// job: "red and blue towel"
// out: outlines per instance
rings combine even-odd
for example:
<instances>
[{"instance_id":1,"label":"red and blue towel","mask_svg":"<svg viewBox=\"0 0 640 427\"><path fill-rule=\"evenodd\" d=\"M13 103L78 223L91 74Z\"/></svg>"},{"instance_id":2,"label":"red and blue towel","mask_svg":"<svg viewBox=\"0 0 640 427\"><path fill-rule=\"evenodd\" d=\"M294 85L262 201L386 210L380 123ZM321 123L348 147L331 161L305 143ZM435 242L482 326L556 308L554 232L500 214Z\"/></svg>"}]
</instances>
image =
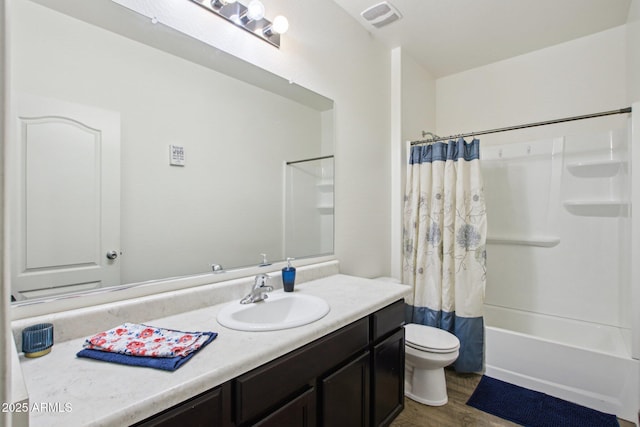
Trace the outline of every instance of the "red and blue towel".
<instances>
[{"instance_id":1,"label":"red and blue towel","mask_svg":"<svg viewBox=\"0 0 640 427\"><path fill-rule=\"evenodd\" d=\"M172 371L177 369L193 357L197 352L216 338L218 333L212 332L186 332L141 324L125 323L107 331L101 332L86 339L82 349L76 356L134 366L140 366Z\"/></svg>"}]
</instances>

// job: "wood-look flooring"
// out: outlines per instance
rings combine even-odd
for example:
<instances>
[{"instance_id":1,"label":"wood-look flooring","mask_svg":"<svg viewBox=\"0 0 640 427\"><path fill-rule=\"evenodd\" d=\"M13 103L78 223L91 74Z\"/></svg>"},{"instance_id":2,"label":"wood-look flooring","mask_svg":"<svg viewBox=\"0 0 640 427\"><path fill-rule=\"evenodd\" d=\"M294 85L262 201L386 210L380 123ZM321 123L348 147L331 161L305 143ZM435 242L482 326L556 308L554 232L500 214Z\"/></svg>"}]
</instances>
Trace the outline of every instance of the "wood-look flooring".
<instances>
[{"instance_id":1,"label":"wood-look flooring","mask_svg":"<svg viewBox=\"0 0 640 427\"><path fill-rule=\"evenodd\" d=\"M445 369L449 402L445 406L435 407L420 404L405 397L405 410L392 422L391 427L458 427L469 426L488 427L519 426L513 423L466 405L467 401L475 389L482 376L475 374L459 374L449 369ZM618 419L621 427L635 427L634 423Z\"/></svg>"}]
</instances>

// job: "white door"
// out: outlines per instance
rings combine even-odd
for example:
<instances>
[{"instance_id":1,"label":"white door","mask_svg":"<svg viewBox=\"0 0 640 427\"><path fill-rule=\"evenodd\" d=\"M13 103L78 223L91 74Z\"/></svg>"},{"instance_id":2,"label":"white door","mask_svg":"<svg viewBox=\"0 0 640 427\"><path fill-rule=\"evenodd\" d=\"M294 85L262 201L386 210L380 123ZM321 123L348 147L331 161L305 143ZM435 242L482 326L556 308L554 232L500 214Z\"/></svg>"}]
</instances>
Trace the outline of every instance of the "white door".
<instances>
[{"instance_id":1,"label":"white door","mask_svg":"<svg viewBox=\"0 0 640 427\"><path fill-rule=\"evenodd\" d=\"M7 162L9 208L11 273L13 297L21 299L120 284L120 113L55 100L20 94L11 102Z\"/></svg>"}]
</instances>

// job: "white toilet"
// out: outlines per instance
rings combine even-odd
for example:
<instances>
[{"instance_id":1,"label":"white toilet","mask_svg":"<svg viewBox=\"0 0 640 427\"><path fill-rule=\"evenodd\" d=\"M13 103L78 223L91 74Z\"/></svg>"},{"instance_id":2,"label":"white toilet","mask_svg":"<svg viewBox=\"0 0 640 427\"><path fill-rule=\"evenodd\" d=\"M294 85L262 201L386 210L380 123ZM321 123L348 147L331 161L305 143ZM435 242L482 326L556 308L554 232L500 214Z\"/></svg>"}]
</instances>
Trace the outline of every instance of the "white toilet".
<instances>
[{"instance_id":1,"label":"white toilet","mask_svg":"<svg viewBox=\"0 0 640 427\"><path fill-rule=\"evenodd\" d=\"M405 349L406 353L405 368L405 395L415 401L432 406L440 406L446 404L448 400L444 368L452 363L458 358L460 343L456 336L444 330L428 326L416 324L406 324L405 329Z\"/></svg>"}]
</instances>

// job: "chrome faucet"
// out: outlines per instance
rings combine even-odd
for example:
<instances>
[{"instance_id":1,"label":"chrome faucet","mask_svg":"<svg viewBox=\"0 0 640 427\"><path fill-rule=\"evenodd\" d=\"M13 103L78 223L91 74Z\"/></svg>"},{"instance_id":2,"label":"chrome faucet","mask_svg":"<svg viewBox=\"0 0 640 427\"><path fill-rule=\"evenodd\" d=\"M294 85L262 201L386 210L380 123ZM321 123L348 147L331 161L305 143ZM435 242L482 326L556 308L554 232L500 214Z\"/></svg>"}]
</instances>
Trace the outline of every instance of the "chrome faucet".
<instances>
[{"instance_id":1,"label":"chrome faucet","mask_svg":"<svg viewBox=\"0 0 640 427\"><path fill-rule=\"evenodd\" d=\"M267 292L273 291L273 287L268 285L268 281L271 277L266 274L260 274L255 277L255 281L251 293L244 297L240 302L242 304L248 304L257 302L262 301L268 298Z\"/></svg>"}]
</instances>

